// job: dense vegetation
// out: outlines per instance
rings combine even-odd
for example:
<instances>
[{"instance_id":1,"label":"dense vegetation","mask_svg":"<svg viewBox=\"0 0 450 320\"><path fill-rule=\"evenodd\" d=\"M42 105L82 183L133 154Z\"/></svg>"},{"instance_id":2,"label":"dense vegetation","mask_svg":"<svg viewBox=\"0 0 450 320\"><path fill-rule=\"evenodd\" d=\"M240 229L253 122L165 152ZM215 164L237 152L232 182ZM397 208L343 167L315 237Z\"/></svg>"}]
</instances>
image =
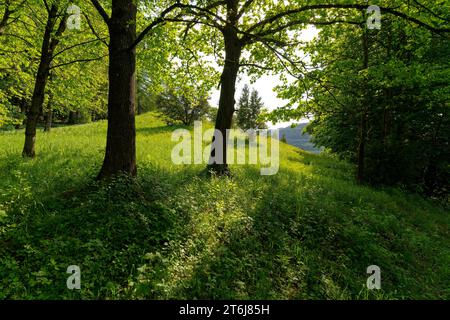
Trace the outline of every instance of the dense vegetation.
<instances>
[{"instance_id":1,"label":"dense vegetation","mask_svg":"<svg viewBox=\"0 0 450 320\"><path fill-rule=\"evenodd\" d=\"M328 26L321 29L320 38L310 43L305 50L312 58L311 67L302 71L305 77L281 87L281 92L284 97L291 100L290 106L276 111L275 115L282 117L310 115L313 119L307 130L312 133L317 144L326 147L334 153L357 164L357 180L363 183L405 186L415 192L421 192L429 196L448 195L450 176L450 67L450 41L447 37L414 27L405 22L384 17L381 30L367 30L362 23L366 17L356 14L350 18L358 24L337 28Z\"/></svg>"},{"instance_id":2,"label":"dense vegetation","mask_svg":"<svg viewBox=\"0 0 450 320\"><path fill-rule=\"evenodd\" d=\"M357 185L353 178L351 165L328 156L310 154L285 144L281 145L281 170L276 176L261 176L256 166L235 166L233 178L210 178L203 174L203 165L175 166L170 163L171 129L151 114L137 117L137 146L140 174L136 181L121 176L109 183L92 183L98 163L102 160L106 129L106 122L55 129L51 134L39 132L37 137L43 142L35 160L23 160L20 156L22 132L0 133L0 164L2 172L0 202L0 298L43 298L243 298L259 299L354 298L450 298L448 285L450 257L448 208L396 189L378 190ZM382 290L369 292L366 288L366 267L373 264L379 265L382 271ZM81 291L66 289L67 265L79 264L82 274Z\"/></svg>"},{"instance_id":3,"label":"dense vegetation","mask_svg":"<svg viewBox=\"0 0 450 320\"><path fill-rule=\"evenodd\" d=\"M86 298L449 298L449 233L450 129L449 6L430 0L378 0L372 7L365 1L183 0L0 0L0 299ZM227 162L227 130L234 127L263 128L266 120L292 120L307 117L312 120L307 129L325 153L317 156L281 143L281 170L274 176L262 176L257 165L236 165ZM176 166L171 156L175 144L170 134L176 129L190 129L194 120L204 120L204 129L217 129L209 136L203 164ZM236 85L244 72L252 82L268 72L281 78L275 90L290 103L269 113L257 93L246 88L236 106ZM382 290L366 290L366 268L373 264L382 268ZM82 290L69 291L66 285L68 265L82 266ZM220 89L218 109L209 107L208 100L213 88ZM304 32L313 29L319 34L311 41L306 41ZM242 145L253 149L252 140L241 137ZM270 138L260 145L277 145Z\"/></svg>"}]
</instances>

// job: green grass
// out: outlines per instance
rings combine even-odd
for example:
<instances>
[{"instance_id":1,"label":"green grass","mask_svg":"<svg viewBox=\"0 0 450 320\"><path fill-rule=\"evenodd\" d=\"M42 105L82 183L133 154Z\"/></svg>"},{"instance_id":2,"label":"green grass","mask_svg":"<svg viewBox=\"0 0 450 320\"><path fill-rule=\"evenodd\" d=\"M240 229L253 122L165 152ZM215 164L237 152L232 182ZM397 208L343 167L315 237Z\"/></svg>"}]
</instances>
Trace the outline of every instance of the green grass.
<instances>
[{"instance_id":1,"label":"green grass","mask_svg":"<svg viewBox=\"0 0 450 320\"><path fill-rule=\"evenodd\" d=\"M450 240L448 207L396 189L379 190L354 184L352 166L328 156L310 154L281 143L281 164L279 174L272 176L261 176L257 166L232 166L233 178L209 178L203 173L204 165L174 166L171 161L171 133L174 128L166 127L150 113L137 117L137 150L139 178L133 181L121 176L107 184L94 183L94 178L100 167L104 150L106 131L106 122L53 129L51 133L37 133L37 159L25 160L20 157L24 132L0 133L0 299L155 299L178 298L201 299L417 299L450 298ZM382 291L365 290L368 265L378 265L381 269ZM81 290L68 290L66 285L68 265L78 265L81 269Z\"/></svg>"}]
</instances>

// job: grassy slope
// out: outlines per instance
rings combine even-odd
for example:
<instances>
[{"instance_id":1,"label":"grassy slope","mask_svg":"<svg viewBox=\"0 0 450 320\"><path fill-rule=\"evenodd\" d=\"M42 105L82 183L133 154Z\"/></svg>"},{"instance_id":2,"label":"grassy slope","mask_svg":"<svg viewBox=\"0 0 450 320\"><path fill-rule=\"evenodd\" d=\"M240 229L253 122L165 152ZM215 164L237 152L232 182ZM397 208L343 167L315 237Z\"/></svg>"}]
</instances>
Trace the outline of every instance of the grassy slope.
<instances>
[{"instance_id":1,"label":"grassy slope","mask_svg":"<svg viewBox=\"0 0 450 320\"><path fill-rule=\"evenodd\" d=\"M352 178L352 166L334 159L302 152L290 146L281 144L281 170L276 176L261 176L258 169L252 166L233 167L234 178L209 179L202 174L203 166L173 166L170 160L172 128L167 128L150 114L137 117L137 149L140 179L133 183L122 178L108 185L95 185L92 181L101 163L107 124L101 123L55 129L50 134L39 133L37 139L37 160L23 160L20 155L24 133L0 133L0 298L208 298L293 299L316 298L449 298L450 271L449 216L445 209L417 196L405 194L395 189L379 190L355 185ZM368 292L365 288L367 265L380 265L382 273L382 292ZM80 265L82 274L82 288L79 292L66 289L66 268L70 265Z\"/></svg>"}]
</instances>

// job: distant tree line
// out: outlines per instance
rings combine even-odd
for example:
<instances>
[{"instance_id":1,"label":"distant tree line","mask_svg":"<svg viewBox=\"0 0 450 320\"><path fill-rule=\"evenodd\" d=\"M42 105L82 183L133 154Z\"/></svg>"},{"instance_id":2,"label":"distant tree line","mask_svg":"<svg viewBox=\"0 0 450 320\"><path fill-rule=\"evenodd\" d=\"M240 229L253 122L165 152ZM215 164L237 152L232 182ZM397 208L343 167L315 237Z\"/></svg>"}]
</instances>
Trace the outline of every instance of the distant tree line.
<instances>
[{"instance_id":1,"label":"distant tree line","mask_svg":"<svg viewBox=\"0 0 450 320\"><path fill-rule=\"evenodd\" d=\"M267 127L264 121L260 117L262 110L263 112L264 105L260 96L257 90L251 90L249 86L246 83L243 88L242 93L237 104L236 117L236 126L244 130L253 129L263 129Z\"/></svg>"}]
</instances>

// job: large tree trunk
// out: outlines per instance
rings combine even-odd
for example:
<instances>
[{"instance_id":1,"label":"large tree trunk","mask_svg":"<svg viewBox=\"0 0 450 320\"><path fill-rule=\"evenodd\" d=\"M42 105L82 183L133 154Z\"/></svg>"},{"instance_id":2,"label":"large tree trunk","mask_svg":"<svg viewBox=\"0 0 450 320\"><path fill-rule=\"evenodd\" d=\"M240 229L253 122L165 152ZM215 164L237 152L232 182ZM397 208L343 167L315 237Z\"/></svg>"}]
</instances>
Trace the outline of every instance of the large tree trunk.
<instances>
[{"instance_id":1,"label":"large tree trunk","mask_svg":"<svg viewBox=\"0 0 450 320\"><path fill-rule=\"evenodd\" d=\"M61 20L57 31L54 38L52 36L58 15L58 7L53 4L48 13L48 18L45 30L41 51L41 55L32 98L31 105L27 113L26 118L25 142L22 154L25 157L35 157L36 128L39 116L42 110L45 96L45 91L50 71L50 65L52 61L54 51L59 42L58 38L64 31L66 27L67 16L64 16Z\"/></svg>"},{"instance_id":2,"label":"large tree trunk","mask_svg":"<svg viewBox=\"0 0 450 320\"><path fill-rule=\"evenodd\" d=\"M136 36L136 6L133 0L116 0L112 2L112 15L109 21L110 42L109 49L109 85L108 108L108 124L106 150L104 161L97 179L102 179L110 177L119 173L135 176L137 172L136 166L135 127L135 102L136 80L135 74L136 60L136 56L135 49L129 50L135 40Z\"/></svg>"},{"instance_id":3,"label":"large tree trunk","mask_svg":"<svg viewBox=\"0 0 450 320\"><path fill-rule=\"evenodd\" d=\"M211 156L208 166L208 171L220 175L225 175L229 174L229 170L227 162L227 129L231 128L234 111L235 101L236 82L239 69L239 62L242 49L240 40L237 35L236 30L232 25L223 30L225 46L225 61L223 71L221 77L221 87L218 111L215 124L215 129L220 130L222 137L222 143L215 138L219 137L213 137ZM222 152L221 156L217 157L217 152Z\"/></svg>"}]
</instances>

